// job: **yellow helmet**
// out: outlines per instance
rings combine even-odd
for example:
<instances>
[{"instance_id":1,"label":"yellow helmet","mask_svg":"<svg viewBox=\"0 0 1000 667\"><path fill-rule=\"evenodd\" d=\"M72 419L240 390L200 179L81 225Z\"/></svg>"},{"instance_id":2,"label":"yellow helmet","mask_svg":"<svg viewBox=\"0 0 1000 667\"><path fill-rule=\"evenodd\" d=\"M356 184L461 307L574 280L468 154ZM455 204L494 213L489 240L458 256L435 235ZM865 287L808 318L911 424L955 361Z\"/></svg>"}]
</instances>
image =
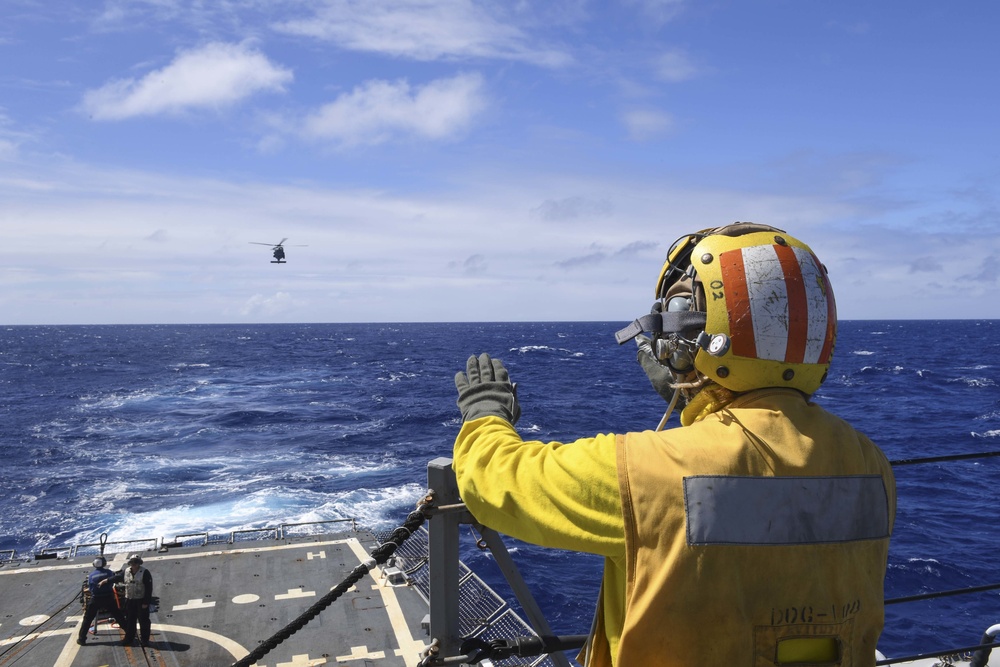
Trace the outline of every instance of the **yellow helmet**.
<instances>
[{"instance_id":1,"label":"yellow helmet","mask_svg":"<svg viewBox=\"0 0 1000 667\"><path fill-rule=\"evenodd\" d=\"M807 245L777 228L752 223L738 223L681 237L670 249L656 285L654 311L616 334L621 344L644 331L651 332L657 357L679 376L694 370L736 393L764 387L789 387L812 395L826 378L836 338L836 310L834 297L825 269Z\"/></svg>"}]
</instances>

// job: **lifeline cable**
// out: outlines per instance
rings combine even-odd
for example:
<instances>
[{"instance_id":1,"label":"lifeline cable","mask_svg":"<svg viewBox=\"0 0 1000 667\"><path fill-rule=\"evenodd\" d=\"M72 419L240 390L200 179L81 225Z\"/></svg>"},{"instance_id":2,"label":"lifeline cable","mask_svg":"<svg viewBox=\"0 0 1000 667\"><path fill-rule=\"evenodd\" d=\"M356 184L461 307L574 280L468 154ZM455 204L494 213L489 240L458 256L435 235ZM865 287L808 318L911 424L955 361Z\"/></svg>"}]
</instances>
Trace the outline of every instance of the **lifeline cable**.
<instances>
[{"instance_id":1,"label":"lifeline cable","mask_svg":"<svg viewBox=\"0 0 1000 667\"><path fill-rule=\"evenodd\" d=\"M983 585L959 589L954 589L889 599L884 600L885 605L916 601L956 595L966 594L998 589L1000 589L1000 583Z\"/></svg>"},{"instance_id":2,"label":"lifeline cable","mask_svg":"<svg viewBox=\"0 0 1000 667\"><path fill-rule=\"evenodd\" d=\"M934 657L938 657L971 653L974 651L986 649L995 648L996 644L990 643L963 647L954 648L901 657L884 659L876 661L875 665L879 667L899 663L916 661Z\"/></svg>"},{"instance_id":3,"label":"lifeline cable","mask_svg":"<svg viewBox=\"0 0 1000 667\"><path fill-rule=\"evenodd\" d=\"M361 564L349 573L346 579L315 603L297 618L262 643L245 657L233 663L232 667L249 667L281 643L303 627L365 576L377 565L384 563L395 551L427 518L426 510L429 506L429 495L422 502L415 511L410 513L403 525L392 532L389 540L372 551L372 559ZM891 465L902 465L957 460L995 456L1000 456L1000 451L975 453L890 461ZM958 592L942 592L928 596L942 596ZM887 603L906 601L913 598L901 598ZM885 661L877 664L890 664L898 661ZM669 417L673 404L664 417ZM980 587L982 591L992 587Z\"/></svg>"},{"instance_id":4,"label":"lifeline cable","mask_svg":"<svg viewBox=\"0 0 1000 667\"><path fill-rule=\"evenodd\" d=\"M510 639L496 639L489 641L474 637L466 638L460 649L463 653L464 663L469 664L477 664L487 659L494 661L507 659L513 657L533 657L560 651L580 649L586 644L589 635L556 636L548 635L543 636L521 637Z\"/></svg>"},{"instance_id":5,"label":"lifeline cable","mask_svg":"<svg viewBox=\"0 0 1000 667\"><path fill-rule=\"evenodd\" d=\"M370 559L355 567L344 580L290 623L263 642L246 656L234 663L231 667L249 667L293 634L302 628L338 598L346 592L378 565L385 563L405 540L422 525L428 516L427 511L430 506L430 494L423 498L417 509L409 514L403 524L392 532L388 540L372 550Z\"/></svg>"},{"instance_id":6,"label":"lifeline cable","mask_svg":"<svg viewBox=\"0 0 1000 667\"><path fill-rule=\"evenodd\" d=\"M0 665L7 664L8 660L7 655L19 647L20 647L22 642L29 637L40 635L40 629L57 617L62 612L72 604L79 601L80 594L74 594L70 601L54 612L44 622L40 624L31 632L29 632L21 637L0 653ZM15 655L9 657L16 661L21 656Z\"/></svg>"},{"instance_id":7,"label":"lifeline cable","mask_svg":"<svg viewBox=\"0 0 1000 667\"><path fill-rule=\"evenodd\" d=\"M901 465L921 464L926 463L949 461L962 460L1000 456L1000 451L990 451L988 452L972 453L938 456L921 458L905 459L890 461L890 464L894 466Z\"/></svg>"}]
</instances>

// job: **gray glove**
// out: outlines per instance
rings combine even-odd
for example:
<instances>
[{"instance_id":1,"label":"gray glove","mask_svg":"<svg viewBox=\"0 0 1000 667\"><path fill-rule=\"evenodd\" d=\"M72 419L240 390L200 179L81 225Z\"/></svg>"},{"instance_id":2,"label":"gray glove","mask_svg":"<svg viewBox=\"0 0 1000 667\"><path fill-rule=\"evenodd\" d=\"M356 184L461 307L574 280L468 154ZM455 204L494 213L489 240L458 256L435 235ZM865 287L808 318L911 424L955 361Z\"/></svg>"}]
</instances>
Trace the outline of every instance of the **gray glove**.
<instances>
[{"instance_id":1,"label":"gray glove","mask_svg":"<svg viewBox=\"0 0 1000 667\"><path fill-rule=\"evenodd\" d=\"M657 393L669 404L672 400L675 390L671 385L675 380L669 368L659 362L653 352L650 337L643 335L638 335L635 340L638 347L637 354L637 360L643 369Z\"/></svg>"},{"instance_id":2,"label":"gray glove","mask_svg":"<svg viewBox=\"0 0 1000 667\"><path fill-rule=\"evenodd\" d=\"M465 422L489 415L501 417L513 425L518 421L521 412L516 393L516 385L510 382L508 373L501 362L490 358L489 354L483 353L478 357L472 356L468 359L466 372L458 372L455 377L455 384L458 391L457 403Z\"/></svg>"}]
</instances>

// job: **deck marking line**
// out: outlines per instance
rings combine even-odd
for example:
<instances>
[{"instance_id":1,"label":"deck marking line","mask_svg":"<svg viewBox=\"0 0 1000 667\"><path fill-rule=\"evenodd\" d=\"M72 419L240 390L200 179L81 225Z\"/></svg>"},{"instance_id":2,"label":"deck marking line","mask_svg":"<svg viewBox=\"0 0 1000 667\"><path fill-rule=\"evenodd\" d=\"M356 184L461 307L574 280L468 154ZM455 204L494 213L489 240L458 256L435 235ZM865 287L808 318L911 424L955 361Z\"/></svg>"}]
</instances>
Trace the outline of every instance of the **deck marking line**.
<instances>
[{"instance_id":1,"label":"deck marking line","mask_svg":"<svg viewBox=\"0 0 1000 667\"><path fill-rule=\"evenodd\" d=\"M338 661L356 660L363 659L382 659L386 656L384 651L378 651L370 652L366 646L351 646L351 654L336 657Z\"/></svg>"},{"instance_id":2,"label":"deck marking line","mask_svg":"<svg viewBox=\"0 0 1000 667\"><path fill-rule=\"evenodd\" d=\"M25 635L19 635L10 637L6 639L0 639L0 647L10 644L17 643L23 641L31 641L35 639L44 638L66 634L72 634L75 628L63 628L63 629L43 631L39 633L29 633Z\"/></svg>"},{"instance_id":3,"label":"deck marking line","mask_svg":"<svg viewBox=\"0 0 1000 667\"><path fill-rule=\"evenodd\" d=\"M325 551L321 551L317 553L309 552L307 554L307 559L312 560L315 558L325 559L326 555Z\"/></svg>"},{"instance_id":4,"label":"deck marking line","mask_svg":"<svg viewBox=\"0 0 1000 667\"><path fill-rule=\"evenodd\" d=\"M172 632L178 634L194 636L215 643L227 651L233 656L234 660L238 660L248 655L250 652L237 642L223 635L205 630L188 626L153 623L150 629L162 632ZM263 667L263 665L258 665L258 667Z\"/></svg>"},{"instance_id":5,"label":"deck marking line","mask_svg":"<svg viewBox=\"0 0 1000 667\"><path fill-rule=\"evenodd\" d=\"M377 585L372 588L377 590L381 596L398 644L407 667L414 667L418 664L420 655L427 646L421 641L414 639L404 616L394 589L390 587ZM348 544L361 563L369 560L370 556L358 540L353 538L348 540ZM381 576L381 568L376 567L370 574L377 582Z\"/></svg>"},{"instance_id":6,"label":"deck marking line","mask_svg":"<svg viewBox=\"0 0 1000 667\"><path fill-rule=\"evenodd\" d=\"M215 607L216 601L206 602L199 598L200 599L191 599L186 604L174 605L172 609L174 611L208 608Z\"/></svg>"},{"instance_id":7,"label":"deck marking line","mask_svg":"<svg viewBox=\"0 0 1000 667\"><path fill-rule=\"evenodd\" d=\"M277 663L277 667L313 667L326 664L327 660L324 658L310 659L308 654L297 654L292 656L292 660L288 662Z\"/></svg>"},{"instance_id":8,"label":"deck marking line","mask_svg":"<svg viewBox=\"0 0 1000 667\"><path fill-rule=\"evenodd\" d=\"M229 653L236 661L248 655L249 651L237 642L223 635L194 627L155 623L151 623L151 630L159 632L172 632L176 634L195 636L218 645ZM75 641L83 617L78 617L77 625L73 628L64 628L56 630L51 630L0 640L0 646L26 640L64 635L68 636L68 642L57 660L53 663L53 667L71 667L80 647ZM255 667L265 667L264 664L255 663Z\"/></svg>"},{"instance_id":9,"label":"deck marking line","mask_svg":"<svg viewBox=\"0 0 1000 667\"><path fill-rule=\"evenodd\" d=\"M274 597L275 600L282 600L309 597L313 597L316 595L315 591L303 591L300 587L295 589L288 589L287 594L276 594Z\"/></svg>"},{"instance_id":10,"label":"deck marking line","mask_svg":"<svg viewBox=\"0 0 1000 667\"><path fill-rule=\"evenodd\" d=\"M53 667L71 667L78 653L81 646L76 643L76 639L82 627L83 618L81 617L74 628L70 629L65 628L57 631L53 631L53 634L60 633L65 633L68 635L66 643L53 665ZM41 637L48 633L41 633Z\"/></svg>"}]
</instances>

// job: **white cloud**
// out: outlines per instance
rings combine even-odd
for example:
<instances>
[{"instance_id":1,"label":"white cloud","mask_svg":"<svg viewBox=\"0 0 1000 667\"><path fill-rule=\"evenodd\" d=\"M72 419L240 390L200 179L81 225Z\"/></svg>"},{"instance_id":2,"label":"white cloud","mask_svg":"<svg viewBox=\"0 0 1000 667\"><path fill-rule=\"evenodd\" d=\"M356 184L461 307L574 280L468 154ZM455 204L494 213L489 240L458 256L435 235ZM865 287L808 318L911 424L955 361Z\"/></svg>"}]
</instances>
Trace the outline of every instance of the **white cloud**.
<instances>
[{"instance_id":1,"label":"white cloud","mask_svg":"<svg viewBox=\"0 0 1000 667\"><path fill-rule=\"evenodd\" d=\"M292 311L298 305L295 299L289 293L280 291L271 296L267 296L260 294L255 294L247 300L241 310L241 315L246 316L260 316L271 317Z\"/></svg>"},{"instance_id":2,"label":"white cloud","mask_svg":"<svg viewBox=\"0 0 1000 667\"><path fill-rule=\"evenodd\" d=\"M652 21L657 24L661 25L669 21L679 14L685 1L683 0L623 0L624 4L630 6L637 6L645 18Z\"/></svg>"},{"instance_id":3,"label":"white cloud","mask_svg":"<svg viewBox=\"0 0 1000 667\"><path fill-rule=\"evenodd\" d=\"M6 114L3 108L0 106L0 160L13 160L18 158L20 142L25 138L24 135L9 128L14 124Z\"/></svg>"},{"instance_id":4,"label":"white cloud","mask_svg":"<svg viewBox=\"0 0 1000 667\"><path fill-rule=\"evenodd\" d=\"M557 222L568 221L574 221L581 218L608 217L614 212L614 205L608 200L595 200L580 196L573 196L557 200L548 198L538 206L530 210L532 214L544 220Z\"/></svg>"},{"instance_id":5,"label":"white cloud","mask_svg":"<svg viewBox=\"0 0 1000 667\"><path fill-rule=\"evenodd\" d=\"M117 30L135 30L137 25L150 22L161 25L173 21L202 27L232 20L237 10L249 7L226 1L216 2L204 2L200 0L102 0L102 10L92 16L92 25L100 31Z\"/></svg>"},{"instance_id":6,"label":"white cloud","mask_svg":"<svg viewBox=\"0 0 1000 667\"><path fill-rule=\"evenodd\" d=\"M688 80L700 74L699 68L695 66L684 52L676 49L661 54L654 63L654 74L658 79L673 83Z\"/></svg>"},{"instance_id":7,"label":"white cloud","mask_svg":"<svg viewBox=\"0 0 1000 667\"><path fill-rule=\"evenodd\" d=\"M409 321L601 319L628 321L648 308L648 296L663 261L662 249L683 233L739 219L754 220L786 229L811 246L829 268L844 319L922 316L916 294L955 295L943 316L996 317L998 310L989 294L1000 245L993 229L947 237L930 235L918 226L908 233L868 222L867 210L835 188L822 192L749 187L737 174L704 174L690 180L613 166L606 172L578 175L572 169L550 172L530 164L503 174L492 168L472 168L418 189L211 179L106 169L96 165L46 164L44 176L36 176L28 164L0 164L0 223L9 247L17 248L17 262L0 274L0 304L11 323L74 323L270 321ZM553 213L574 213L594 202L610 213L566 218L573 225L542 223L538 203L554 202ZM247 243L284 238L309 246L290 252L287 265L270 265L270 248ZM939 273L910 273L912 258L926 255L934 247ZM939 281L943 287L913 291L921 280ZM963 273L985 280L972 292ZM885 287L876 303L870 294L873 281Z\"/></svg>"},{"instance_id":8,"label":"white cloud","mask_svg":"<svg viewBox=\"0 0 1000 667\"><path fill-rule=\"evenodd\" d=\"M940 273L943 269L942 265L934 256L924 256L914 259L911 263L909 269L909 273Z\"/></svg>"},{"instance_id":9,"label":"white cloud","mask_svg":"<svg viewBox=\"0 0 1000 667\"><path fill-rule=\"evenodd\" d=\"M486 259L484 255L478 253L470 256L462 262L453 261L448 263L449 269L460 269L466 275L473 276L485 273L488 267Z\"/></svg>"},{"instance_id":10,"label":"white cloud","mask_svg":"<svg viewBox=\"0 0 1000 667\"><path fill-rule=\"evenodd\" d=\"M550 67L561 66L570 63L570 56L557 50L534 48L522 30L489 14L484 6L468 0L343 0L327 3L310 18L281 22L274 26L279 31L331 41L346 49L379 53L425 61L452 58L494 58L514 60Z\"/></svg>"},{"instance_id":11,"label":"white cloud","mask_svg":"<svg viewBox=\"0 0 1000 667\"><path fill-rule=\"evenodd\" d=\"M395 135L410 134L429 139L443 139L461 133L485 107L482 78L477 74L460 74L453 78L435 80L421 87L411 87L407 81L392 82L377 80L367 82L323 107L304 122L303 133L310 137L330 139L345 145L372 144L380 143Z\"/></svg>"},{"instance_id":12,"label":"white cloud","mask_svg":"<svg viewBox=\"0 0 1000 667\"><path fill-rule=\"evenodd\" d=\"M984 258L971 274L960 276L961 279L970 281L978 286L997 283L998 279L998 263L1000 263L1000 255L994 253Z\"/></svg>"},{"instance_id":13,"label":"white cloud","mask_svg":"<svg viewBox=\"0 0 1000 667\"><path fill-rule=\"evenodd\" d=\"M0 136L0 160L12 160L17 157L18 147L14 142L4 139Z\"/></svg>"},{"instance_id":14,"label":"white cloud","mask_svg":"<svg viewBox=\"0 0 1000 667\"><path fill-rule=\"evenodd\" d=\"M265 55L245 44L211 43L201 48L180 52L172 63L139 79L122 79L109 82L102 87L85 93L82 108L96 120L116 120L145 115L174 114L191 109L205 108L216 109L232 105L258 92L280 92L294 78L291 71L271 63Z\"/></svg>"},{"instance_id":15,"label":"white cloud","mask_svg":"<svg viewBox=\"0 0 1000 667\"><path fill-rule=\"evenodd\" d=\"M660 244L655 241L634 241L615 250L605 247L600 244L591 244L586 255L576 256L563 260L555 261L554 265L564 269L572 269L591 268L609 261L621 261L634 262L636 257L655 250Z\"/></svg>"},{"instance_id":16,"label":"white cloud","mask_svg":"<svg viewBox=\"0 0 1000 667\"><path fill-rule=\"evenodd\" d=\"M622 120L628 132L629 138L634 141L642 142L659 138L669 133L674 125L673 119L669 114L659 111L638 109L622 113Z\"/></svg>"}]
</instances>

